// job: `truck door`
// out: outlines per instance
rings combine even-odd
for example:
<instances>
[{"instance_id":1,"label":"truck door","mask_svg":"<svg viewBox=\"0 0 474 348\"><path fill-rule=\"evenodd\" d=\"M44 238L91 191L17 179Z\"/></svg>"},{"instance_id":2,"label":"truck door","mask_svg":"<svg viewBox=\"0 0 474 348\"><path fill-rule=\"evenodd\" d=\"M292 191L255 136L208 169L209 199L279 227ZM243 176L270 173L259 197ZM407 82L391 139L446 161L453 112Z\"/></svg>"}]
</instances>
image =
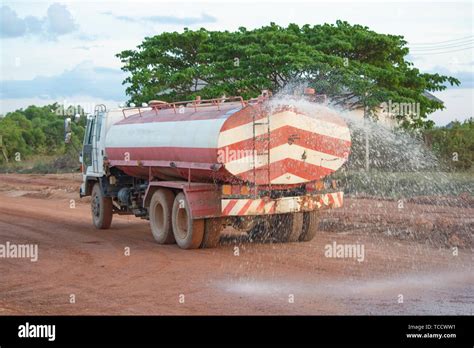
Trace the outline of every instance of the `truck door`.
<instances>
[{"instance_id":1,"label":"truck door","mask_svg":"<svg viewBox=\"0 0 474 348\"><path fill-rule=\"evenodd\" d=\"M93 172L99 175L99 176L103 175L103 160L104 150L101 142L102 132L102 126L104 119L106 115L106 106L101 104L96 106L95 111L95 120L92 128L92 162Z\"/></svg>"},{"instance_id":2,"label":"truck door","mask_svg":"<svg viewBox=\"0 0 474 348\"><path fill-rule=\"evenodd\" d=\"M92 158L93 142L93 131L95 127L95 123L96 117L94 115L88 118L86 129L84 140L82 153L83 173L86 174L88 170L88 168L92 166L92 162L93 162Z\"/></svg>"}]
</instances>

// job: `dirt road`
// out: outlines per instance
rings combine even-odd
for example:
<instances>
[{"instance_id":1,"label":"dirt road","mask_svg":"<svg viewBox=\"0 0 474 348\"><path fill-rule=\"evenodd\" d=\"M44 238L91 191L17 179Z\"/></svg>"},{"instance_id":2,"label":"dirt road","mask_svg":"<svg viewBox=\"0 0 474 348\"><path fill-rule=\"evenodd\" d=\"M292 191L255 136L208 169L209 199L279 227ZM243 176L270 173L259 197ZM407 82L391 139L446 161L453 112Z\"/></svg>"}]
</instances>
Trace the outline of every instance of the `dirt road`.
<instances>
[{"instance_id":1,"label":"dirt road","mask_svg":"<svg viewBox=\"0 0 474 348\"><path fill-rule=\"evenodd\" d=\"M37 244L39 249L38 262L27 259L0 258L0 315L17 314L472 314L474 307L474 290L473 253L469 246L460 247L457 255L451 247L424 242L419 238L401 240L393 237L393 233L401 225L410 227L409 211L415 225L432 227L430 217L442 215L443 221L456 221L461 227L472 226L473 207L435 207L408 202L403 212L392 207L394 202L348 199L344 209L326 215L322 225L328 227L309 243L271 244L250 244L240 238L227 237L218 249L182 251L176 246L160 246L154 242L147 221L131 217L114 217L112 229L99 232L92 227L88 203L77 198L78 177L65 176L1 175L0 180L0 243ZM364 259L326 257L327 246L336 243L364 246ZM414 217L413 211L423 211ZM467 237L465 232L458 240Z\"/></svg>"}]
</instances>

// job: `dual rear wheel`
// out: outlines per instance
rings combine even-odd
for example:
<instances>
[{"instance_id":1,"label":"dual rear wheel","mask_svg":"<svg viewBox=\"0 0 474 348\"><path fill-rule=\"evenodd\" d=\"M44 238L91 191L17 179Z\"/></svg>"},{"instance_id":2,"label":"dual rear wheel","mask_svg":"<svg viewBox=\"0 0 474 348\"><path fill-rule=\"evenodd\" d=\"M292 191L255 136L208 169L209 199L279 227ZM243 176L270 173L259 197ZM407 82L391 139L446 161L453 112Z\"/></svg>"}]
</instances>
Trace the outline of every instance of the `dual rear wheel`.
<instances>
[{"instance_id":1,"label":"dual rear wheel","mask_svg":"<svg viewBox=\"0 0 474 348\"><path fill-rule=\"evenodd\" d=\"M319 214L316 210L312 212L290 213L273 215L269 216L251 230L250 235L251 239L256 239L266 241L285 242L304 242L312 240L318 231L319 219Z\"/></svg>"},{"instance_id":2,"label":"dual rear wheel","mask_svg":"<svg viewBox=\"0 0 474 348\"><path fill-rule=\"evenodd\" d=\"M153 236L158 243L163 244L171 244L176 243L180 248L185 249L207 248L216 247L219 242L220 233L223 229L222 220L218 218L210 219L192 219L191 211L184 193L180 192L175 196L171 190L163 189L158 189L153 195L151 199L149 208L150 216L150 224Z\"/></svg>"},{"instance_id":3,"label":"dual rear wheel","mask_svg":"<svg viewBox=\"0 0 474 348\"><path fill-rule=\"evenodd\" d=\"M216 247L219 243L220 234L224 228L224 220L220 218L200 219L193 219L189 205L185 195L181 192L176 195L170 190L161 188L155 191L151 199L149 209L151 230L156 241L161 244L171 244L176 243L181 249L211 248ZM318 212L307 212L301 213L280 214L269 216L265 224L259 225L254 229L253 234L258 239L269 239L281 242L288 242L309 241L313 239L318 230L319 218Z\"/></svg>"}]
</instances>

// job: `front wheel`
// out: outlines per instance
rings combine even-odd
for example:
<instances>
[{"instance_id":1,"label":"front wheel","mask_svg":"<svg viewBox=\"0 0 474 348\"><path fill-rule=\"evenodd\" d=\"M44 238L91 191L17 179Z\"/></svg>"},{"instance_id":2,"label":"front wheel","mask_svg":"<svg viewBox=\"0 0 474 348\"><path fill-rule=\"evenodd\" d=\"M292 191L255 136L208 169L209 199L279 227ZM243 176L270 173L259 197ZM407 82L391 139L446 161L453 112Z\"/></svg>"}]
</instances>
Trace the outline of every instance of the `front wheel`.
<instances>
[{"instance_id":1,"label":"front wheel","mask_svg":"<svg viewBox=\"0 0 474 348\"><path fill-rule=\"evenodd\" d=\"M113 210L112 199L104 195L102 191L99 183L95 183L92 191L91 204L91 208L93 224L97 229L109 229L111 225L113 214Z\"/></svg>"}]
</instances>

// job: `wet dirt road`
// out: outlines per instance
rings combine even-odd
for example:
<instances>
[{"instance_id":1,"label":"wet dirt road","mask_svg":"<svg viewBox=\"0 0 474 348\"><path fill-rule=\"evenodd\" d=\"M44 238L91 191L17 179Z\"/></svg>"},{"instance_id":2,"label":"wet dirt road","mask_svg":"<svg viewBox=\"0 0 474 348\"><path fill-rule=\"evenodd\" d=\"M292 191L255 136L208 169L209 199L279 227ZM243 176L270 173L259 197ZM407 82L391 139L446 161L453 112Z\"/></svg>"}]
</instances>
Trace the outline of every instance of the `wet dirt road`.
<instances>
[{"instance_id":1,"label":"wet dirt road","mask_svg":"<svg viewBox=\"0 0 474 348\"><path fill-rule=\"evenodd\" d=\"M376 209L381 204L365 200L346 200L346 211L339 212L347 217L367 215L363 228L348 228L330 232L321 232L312 242L283 244L252 244L229 236L218 249L181 251L176 245L162 246L154 243L147 221L131 217L115 217L110 231L98 231L92 228L88 202L78 200L77 191L78 177L65 176L1 175L0 180L0 243L37 244L39 251L38 262L32 262L28 259L0 258L0 315L23 314L258 314L472 314L474 307L474 278L472 249L462 247L455 256L452 249L406 240L398 240L376 231L380 225L370 219L371 214L379 214ZM364 259L360 262L355 258L333 258L325 256L325 247L334 243L364 245ZM453 208L458 219L459 214L467 218L474 216L474 208ZM386 214L393 217L393 210ZM72 294L76 303L71 303Z\"/></svg>"}]
</instances>

